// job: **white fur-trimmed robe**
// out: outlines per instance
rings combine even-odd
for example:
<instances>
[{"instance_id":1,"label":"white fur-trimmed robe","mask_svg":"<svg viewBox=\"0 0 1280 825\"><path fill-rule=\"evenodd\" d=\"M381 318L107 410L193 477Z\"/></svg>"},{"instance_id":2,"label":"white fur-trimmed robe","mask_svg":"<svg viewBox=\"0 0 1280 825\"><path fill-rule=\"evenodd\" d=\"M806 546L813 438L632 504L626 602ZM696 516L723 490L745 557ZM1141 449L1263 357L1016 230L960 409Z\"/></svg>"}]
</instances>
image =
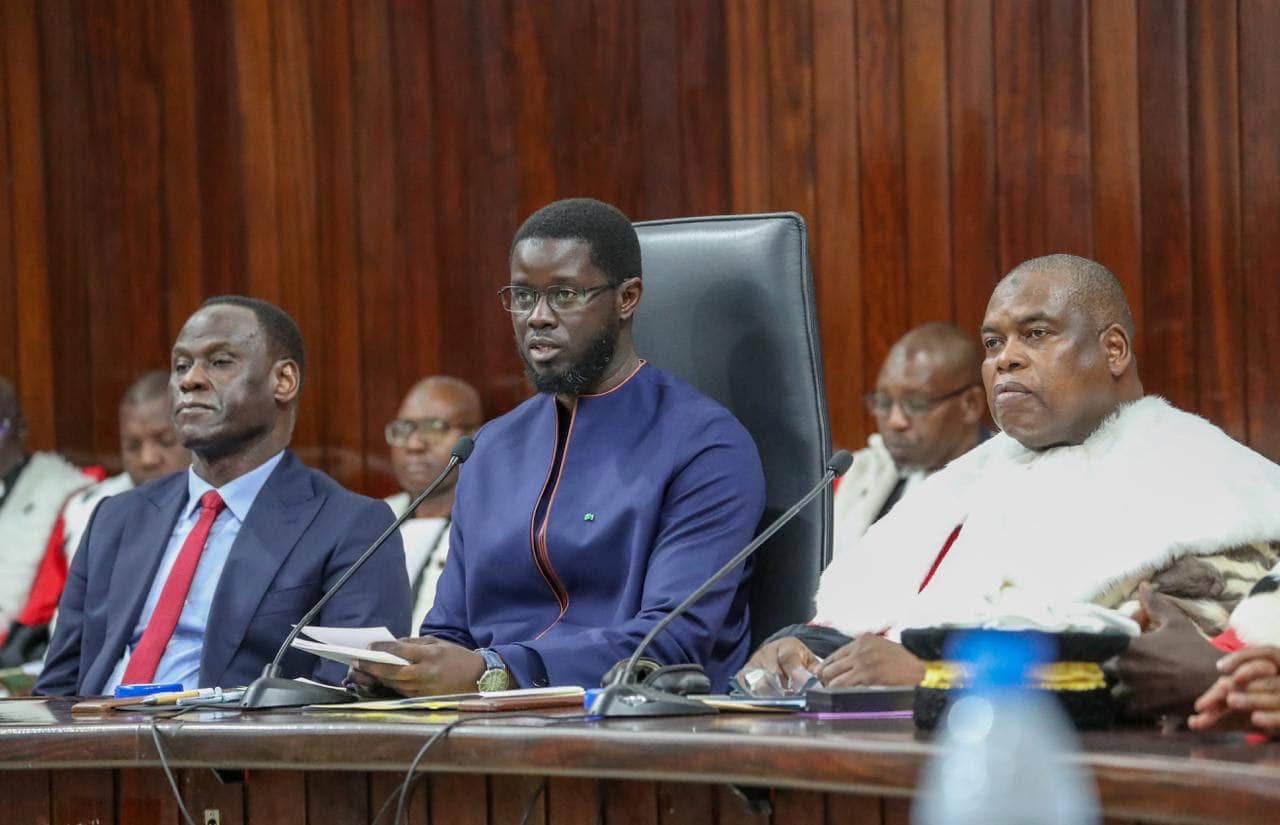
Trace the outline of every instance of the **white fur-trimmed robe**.
<instances>
[{"instance_id":1,"label":"white fur-trimmed robe","mask_svg":"<svg viewBox=\"0 0 1280 825\"><path fill-rule=\"evenodd\" d=\"M0 512L0 634L7 632L12 621L25 604L38 566L45 550L52 528L64 504L73 492L92 483L78 468L53 453L36 453L31 456L6 497Z\"/></svg>"},{"instance_id":2,"label":"white fur-trimmed robe","mask_svg":"<svg viewBox=\"0 0 1280 825\"><path fill-rule=\"evenodd\" d=\"M833 499L833 554L838 555L847 552L856 552L857 545L883 507L899 480L900 473L881 436L877 433L870 436L866 447L854 453L854 461L848 473L841 480ZM915 471L907 475L903 496L925 479L923 471Z\"/></svg>"},{"instance_id":3,"label":"white fur-trimmed robe","mask_svg":"<svg viewBox=\"0 0 1280 825\"><path fill-rule=\"evenodd\" d=\"M817 620L850 635L887 629L893 639L902 628L962 620L991 608L1005 591L1048 604L1085 601L1117 607L1139 583L1183 556L1211 556L1243 545L1280 539L1280 468L1201 418L1173 408L1162 399L1152 395L1118 409L1081 445L1033 451L1000 433L931 476L867 532L854 553L837 556L822 576L817 596ZM952 530L964 526L925 592L918 588Z\"/></svg>"}]
</instances>

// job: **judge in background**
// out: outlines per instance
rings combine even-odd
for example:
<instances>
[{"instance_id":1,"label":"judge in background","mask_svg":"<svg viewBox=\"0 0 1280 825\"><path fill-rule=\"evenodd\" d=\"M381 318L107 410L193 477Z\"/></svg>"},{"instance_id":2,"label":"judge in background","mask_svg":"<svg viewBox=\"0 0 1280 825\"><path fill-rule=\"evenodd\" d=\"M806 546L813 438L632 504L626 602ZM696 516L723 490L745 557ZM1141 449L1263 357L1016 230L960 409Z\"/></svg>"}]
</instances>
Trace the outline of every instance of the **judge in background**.
<instances>
[{"instance_id":1,"label":"judge in background","mask_svg":"<svg viewBox=\"0 0 1280 825\"><path fill-rule=\"evenodd\" d=\"M76 492L103 478L105 472L99 467L80 469L53 452L29 453L26 448L27 427L22 407L14 387L7 379L0 377L0 642L28 600L51 532L65 503Z\"/></svg>"},{"instance_id":2,"label":"judge in background","mask_svg":"<svg viewBox=\"0 0 1280 825\"><path fill-rule=\"evenodd\" d=\"M875 417L878 431L869 437L867 446L855 453L852 468L838 483L834 499L833 551L839 555L854 547L870 526L888 513L904 495L928 476L978 444L987 435L982 425L986 409L981 376L982 352L975 339L951 323L931 322L910 330L892 346L879 373L875 389L865 397L866 408Z\"/></svg>"},{"instance_id":3,"label":"judge in background","mask_svg":"<svg viewBox=\"0 0 1280 825\"><path fill-rule=\"evenodd\" d=\"M401 491L385 499L397 516L401 515L415 498L422 493L447 465L452 447L461 436L473 433L483 421L479 394L468 382L448 376L431 376L422 379L411 388L402 401L395 419L388 423L385 430L393 470ZM448 554L450 525L458 474L453 473L418 507L416 513L400 527L413 597L412 628L419 627L433 603L437 584Z\"/></svg>"},{"instance_id":4,"label":"judge in background","mask_svg":"<svg viewBox=\"0 0 1280 825\"><path fill-rule=\"evenodd\" d=\"M27 599L0 651L0 666L9 667L36 660L42 655L50 633L50 625L65 583L69 564L92 514L101 501L157 478L185 469L190 463L190 453L180 442L171 420L168 371L158 370L143 374L126 389L119 407L119 424L122 472L72 495L63 508L48 537L43 558Z\"/></svg>"}]
</instances>

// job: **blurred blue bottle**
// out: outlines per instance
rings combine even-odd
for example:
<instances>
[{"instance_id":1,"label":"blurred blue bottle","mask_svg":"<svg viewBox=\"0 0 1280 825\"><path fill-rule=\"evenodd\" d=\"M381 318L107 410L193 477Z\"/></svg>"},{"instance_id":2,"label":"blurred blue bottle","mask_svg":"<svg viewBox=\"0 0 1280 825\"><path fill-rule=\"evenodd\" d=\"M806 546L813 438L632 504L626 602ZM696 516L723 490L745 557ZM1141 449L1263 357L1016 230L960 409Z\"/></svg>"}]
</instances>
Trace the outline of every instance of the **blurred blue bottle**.
<instances>
[{"instance_id":1,"label":"blurred blue bottle","mask_svg":"<svg viewBox=\"0 0 1280 825\"><path fill-rule=\"evenodd\" d=\"M912 825L1095 825L1101 822L1095 784L1083 769L1068 758L1078 750L1077 734L1054 698L1024 686L1027 670L1052 659L1053 643L1043 634L993 631L974 631L954 636L949 643L948 660L966 663L973 682L953 703L939 728L936 741L942 750L925 766L912 812Z\"/></svg>"}]
</instances>

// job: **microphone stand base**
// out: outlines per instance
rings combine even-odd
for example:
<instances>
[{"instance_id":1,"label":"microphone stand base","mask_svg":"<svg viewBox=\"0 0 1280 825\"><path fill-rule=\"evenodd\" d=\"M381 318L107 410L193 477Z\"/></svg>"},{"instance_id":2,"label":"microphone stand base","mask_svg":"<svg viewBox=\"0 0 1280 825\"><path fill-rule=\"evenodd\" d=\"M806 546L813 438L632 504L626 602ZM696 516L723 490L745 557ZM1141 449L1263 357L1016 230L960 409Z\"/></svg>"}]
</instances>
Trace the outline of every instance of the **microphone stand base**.
<instances>
[{"instance_id":1,"label":"microphone stand base","mask_svg":"<svg viewBox=\"0 0 1280 825\"><path fill-rule=\"evenodd\" d=\"M591 716L606 718L710 715L719 713L717 709L700 701L640 684L624 684L607 687L598 694L587 712Z\"/></svg>"},{"instance_id":2,"label":"microphone stand base","mask_svg":"<svg viewBox=\"0 0 1280 825\"><path fill-rule=\"evenodd\" d=\"M355 702L357 697L343 689L290 679L262 676L249 685L240 704L240 708L253 709L295 707L314 704L329 704Z\"/></svg>"}]
</instances>

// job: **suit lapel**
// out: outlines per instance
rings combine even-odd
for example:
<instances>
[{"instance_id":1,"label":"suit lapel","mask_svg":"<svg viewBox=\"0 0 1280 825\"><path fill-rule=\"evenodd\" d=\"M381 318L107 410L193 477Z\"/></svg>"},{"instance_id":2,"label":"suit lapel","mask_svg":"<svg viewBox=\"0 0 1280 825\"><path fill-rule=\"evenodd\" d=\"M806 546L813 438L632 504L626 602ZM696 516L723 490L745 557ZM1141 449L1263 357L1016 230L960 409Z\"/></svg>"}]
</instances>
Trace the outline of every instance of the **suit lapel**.
<instances>
[{"instance_id":1,"label":"suit lapel","mask_svg":"<svg viewBox=\"0 0 1280 825\"><path fill-rule=\"evenodd\" d=\"M142 500L128 518L114 563L108 587L108 603L122 608L108 612L104 642L94 665L95 672L86 675L85 686L95 685L99 690L123 655L157 575L160 564L187 496L187 475L182 473L143 492Z\"/></svg>"},{"instance_id":2,"label":"suit lapel","mask_svg":"<svg viewBox=\"0 0 1280 825\"><path fill-rule=\"evenodd\" d=\"M221 684L221 677L244 639L257 608L281 567L315 516L325 499L314 491L308 469L287 451L255 500L231 548L211 604L201 664L201 684Z\"/></svg>"}]
</instances>

